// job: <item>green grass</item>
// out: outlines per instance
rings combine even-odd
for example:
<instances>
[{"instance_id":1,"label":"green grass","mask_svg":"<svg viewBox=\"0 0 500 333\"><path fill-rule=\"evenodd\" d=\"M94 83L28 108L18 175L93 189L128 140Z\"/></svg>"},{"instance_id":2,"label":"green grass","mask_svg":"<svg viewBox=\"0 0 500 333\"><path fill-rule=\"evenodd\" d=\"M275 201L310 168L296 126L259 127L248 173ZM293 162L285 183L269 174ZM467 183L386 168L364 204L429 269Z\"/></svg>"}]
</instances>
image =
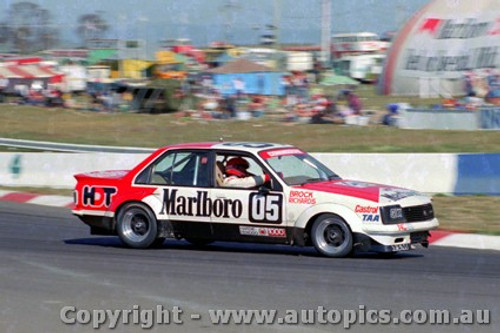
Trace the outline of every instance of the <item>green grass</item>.
<instances>
[{"instance_id":1,"label":"green grass","mask_svg":"<svg viewBox=\"0 0 500 333\"><path fill-rule=\"evenodd\" d=\"M157 115L130 113L102 113L54 108L54 109L12 105L0 105L0 137L84 144L149 147L153 148L176 143L204 141L216 141L222 138L227 141L262 141L293 144L309 151L322 152L365 152L369 153L404 152L500 152L500 136L497 131L455 131L405 130L374 125L362 128L339 125L327 125L293 124L281 122L273 116L245 122L232 120L218 121L204 121L197 119L181 118L174 114L163 114Z\"/></svg>"},{"instance_id":2,"label":"green grass","mask_svg":"<svg viewBox=\"0 0 500 333\"><path fill-rule=\"evenodd\" d=\"M449 230L500 235L500 222L497 211L500 204L500 196L434 196L433 203L436 215L440 223L440 228Z\"/></svg>"}]
</instances>

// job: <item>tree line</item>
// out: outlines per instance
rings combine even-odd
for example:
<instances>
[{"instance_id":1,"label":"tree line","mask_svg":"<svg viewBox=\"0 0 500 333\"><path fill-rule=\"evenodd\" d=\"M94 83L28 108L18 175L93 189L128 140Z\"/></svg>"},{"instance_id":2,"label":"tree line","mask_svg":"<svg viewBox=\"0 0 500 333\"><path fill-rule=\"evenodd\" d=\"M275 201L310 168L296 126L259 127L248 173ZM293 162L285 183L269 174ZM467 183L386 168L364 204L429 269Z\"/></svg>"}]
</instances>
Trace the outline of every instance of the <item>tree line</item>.
<instances>
[{"instance_id":1,"label":"tree line","mask_svg":"<svg viewBox=\"0 0 500 333\"><path fill-rule=\"evenodd\" d=\"M24 1L11 4L6 13L4 20L0 21L0 43L9 45L11 50L23 54L27 54L56 47L60 41L60 33L59 26L53 22L53 17L50 11L35 3ZM87 46L88 40L104 37L109 29L108 24L99 11L95 13L89 13L80 15L77 21L76 26L74 31L81 41L83 47Z\"/></svg>"}]
</instances>

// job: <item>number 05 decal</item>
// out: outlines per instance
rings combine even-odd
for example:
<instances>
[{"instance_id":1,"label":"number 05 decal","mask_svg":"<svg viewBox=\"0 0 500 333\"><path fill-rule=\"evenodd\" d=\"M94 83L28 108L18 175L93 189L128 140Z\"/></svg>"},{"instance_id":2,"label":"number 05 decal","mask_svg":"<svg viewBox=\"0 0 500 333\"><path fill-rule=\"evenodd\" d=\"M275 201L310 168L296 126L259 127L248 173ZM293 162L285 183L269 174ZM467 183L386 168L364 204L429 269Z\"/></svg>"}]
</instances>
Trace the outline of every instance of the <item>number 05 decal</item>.
<instances>
[{"instance_id":1,"label":"number 05 decal","mask_svg":"<svg viewBox=\"0 0 500 333\"><path fill-rule=\"evenodd\" d=\"M282 205L283 199L282 195L278 194L269 194L265 195L258 193L250 193L249 211L250 215L249 218L250 222L261 223L274 223L278 224L282 223Z\"/></svg>"}]
</instances>

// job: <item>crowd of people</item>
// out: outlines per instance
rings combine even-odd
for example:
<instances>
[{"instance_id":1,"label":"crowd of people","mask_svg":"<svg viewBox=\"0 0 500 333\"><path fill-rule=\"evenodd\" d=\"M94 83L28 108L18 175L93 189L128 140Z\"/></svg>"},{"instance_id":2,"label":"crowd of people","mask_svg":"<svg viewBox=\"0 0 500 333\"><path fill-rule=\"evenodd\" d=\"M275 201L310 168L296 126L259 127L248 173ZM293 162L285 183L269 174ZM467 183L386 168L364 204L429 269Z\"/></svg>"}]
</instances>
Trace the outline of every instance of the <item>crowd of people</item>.
<instances>
[{"instance_id":1,"label":"crowd of people","mask_svg":"<svg viewBox=\"0 0 500 333\"><path fill-rule=\"evenodd\" d=\"M344 90L338 96L334 97L319 93L303 98L291 95L280 98L261 95L248 95L246 94L223 96L215 92L211 94L201 96L198 103L193 107L182 110L177 114L180 116L207 119L234 119L245 120L262 117L266 115L271 115L275 117L280 118L285 122L290 122L320 124L340 124L344 123L347 117L363 116L362 105L359 96L354 92L350 90Z\"/></svg>"},{"instance_id":2,"label":"crowd of people","mask_svg":"<svg viewBox=\"0 0 500 333\"><path fill-rule=\"evenodd\" d=\"M177 95L181 98L186 98L186 102L181 104L181 109L178 114L179 117L187 117L205 119L233 119L246 120L266 116L272 116L284 122L293 123L332 124L345 124L347 118L363 116L363 106L360 98L353 88L340 90L336 96L331 96L321 92L312 92L305 75L290 77L284 77L285 94L281 96L269 96L258 94L247 94L242 87L235 94L221 95L217 90L210 86L210 82L206 79L202 79L197 85L196 81ZM196 102L187 97L193 90L197 97Z\"/></svg>"},{"instance_id":3,"label":"crowd of people","mask_svg":"<svg viewBox=\"0 0 500 333\"><path fill-rule=\"evenodd\" d=\"M321 90L312 88L307 76L302 72L283 77L284 96L272 96L260 94L248 94L245 90L244 82L234 81L235 93L223 95L217 90L209 76L199 76L193 80L183 80L179 88L171 97L180 101L178 116L208 120L217 119L229 119L246 120L267 116L288 123L333 124L353 124L353 119L368 118L363 108L362 102L354 87L339 90L335 95L325 93ZM113 89L95 90L89 89L85 92L86 100L83 107L76 102L73 94L65 93L55 85L50 85L46 88L39 84L29 86L20 86L17 90L17 95L14 101L19 104L53 107L83 108L88 110L99 111L133 110L132 103L134 97L130 91L119 92ZM460 100L451 98L445 100L438 106L446 108L462 108L474 110L486 101L493 102L497 99L500 104L500 76L495 72L491 71L487 78L487 85L478 85L478 79L468 72L464 80L467 95ZM398 104L388 104L386 108L386 113L378 118L370 121L396 127L402 110ZM0 102L5 101L5 96L2 92L5 85L4 80L0 80ZM360 125L359 121L354 123Z\"/></svg>"}]
</instances>

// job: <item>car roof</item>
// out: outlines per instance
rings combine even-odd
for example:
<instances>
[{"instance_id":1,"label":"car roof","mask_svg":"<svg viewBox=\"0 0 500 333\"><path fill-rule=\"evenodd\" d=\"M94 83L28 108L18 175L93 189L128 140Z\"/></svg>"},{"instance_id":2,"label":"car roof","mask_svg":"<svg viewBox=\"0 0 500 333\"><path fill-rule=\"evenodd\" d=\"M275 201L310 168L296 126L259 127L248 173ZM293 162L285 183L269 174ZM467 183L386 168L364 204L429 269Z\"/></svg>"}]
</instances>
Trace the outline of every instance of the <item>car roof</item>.
<instances>
[{"instance_id":1,"label":"car roof","mask_svg":"<svg viewBox=\"0 0 500 333\"><path fill-rule=\"evenodd\" d=\"M244 151L253 153L257 153L261 151L273 149L287 148L294 147L291 145L274 143L262 142L197 142L193 143L187 143L171 145L163 147L164 150L189 149L214 149L227 150Z\"/></svg>"}]
</instances>

